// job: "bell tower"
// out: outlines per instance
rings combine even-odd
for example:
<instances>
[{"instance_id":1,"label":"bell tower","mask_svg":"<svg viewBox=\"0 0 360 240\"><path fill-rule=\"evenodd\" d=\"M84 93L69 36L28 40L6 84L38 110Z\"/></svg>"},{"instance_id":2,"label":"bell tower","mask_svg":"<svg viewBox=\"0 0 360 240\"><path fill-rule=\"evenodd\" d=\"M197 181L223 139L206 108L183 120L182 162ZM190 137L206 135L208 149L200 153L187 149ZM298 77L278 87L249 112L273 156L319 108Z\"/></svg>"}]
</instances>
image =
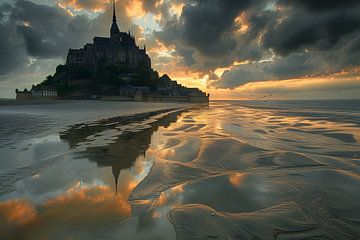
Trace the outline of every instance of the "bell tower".
<instances>
[{"instance_id":1,"label":"bell tower","mask_svg":"<svg viewBox=\"0 0 360 240\"><path fill-rule=\"evenodd\" d=\"M116 11L115 0L113 0L113 18L111 27L110 32L110 34L111 42L115 43L119 43L120 41L120 32L119 28L117 24Z\"/></svg>"}]
</instances>

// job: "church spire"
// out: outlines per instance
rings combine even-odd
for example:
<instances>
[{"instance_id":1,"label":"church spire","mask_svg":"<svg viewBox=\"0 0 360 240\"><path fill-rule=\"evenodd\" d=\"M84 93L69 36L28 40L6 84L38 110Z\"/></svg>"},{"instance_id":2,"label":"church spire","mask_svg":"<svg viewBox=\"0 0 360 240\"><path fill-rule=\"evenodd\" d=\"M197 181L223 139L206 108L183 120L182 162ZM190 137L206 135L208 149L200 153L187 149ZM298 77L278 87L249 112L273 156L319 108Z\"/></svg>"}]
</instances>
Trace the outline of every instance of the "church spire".
<instances>
[{"instance_id":1,"label":"church spire","mask_svg":"<svg viewBox=\"0 0 360 240\"><path fill-rule=\"evenodd\" d=\"M117 26L116 11L115 0L113 0L113 19L110 31L111 38L112 38L120 32L118 25Z\"/></svg>"},{"instance_id":2,"label":"church spire","mask_svg":"<svg viewBox=\"0 0 360 240\"><path fill-rule=\"evenodd\" d=\"M113 0L113 23L116 23L117 22L116 15L116 9L115 11L116 7L115 4L115 0Z\"/></svg>"}]
</instances>

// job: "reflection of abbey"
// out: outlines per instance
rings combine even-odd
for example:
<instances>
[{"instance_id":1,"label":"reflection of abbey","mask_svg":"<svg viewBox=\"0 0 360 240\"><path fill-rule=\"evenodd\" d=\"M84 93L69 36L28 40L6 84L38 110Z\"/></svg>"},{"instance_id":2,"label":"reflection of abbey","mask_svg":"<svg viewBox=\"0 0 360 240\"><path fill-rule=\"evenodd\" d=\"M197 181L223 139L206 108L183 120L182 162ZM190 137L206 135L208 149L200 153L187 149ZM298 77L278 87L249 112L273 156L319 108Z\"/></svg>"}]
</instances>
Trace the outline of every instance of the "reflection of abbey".
<instances>
[{"instance_id":1,"label":"reflection of abbey","mask_svg":"<svg viewBox=\"0 0 360 240\"><path fill-rule=\"evenodd\" d=\"M122 117L117 117L101 121L87 125L75 125L65 131L62 132L60 136L61 140L68 142L70 148L75 148L85 143L87 146L84 150L78 153L80 156L85 157L91 161L96 162L98 167L111 167L114 178L116 193L117 192L119 176L122 170L131 169L134 165L139 156L145 156L145 153L149 147L153 134L160 126L167 127L172 123L177 121L179 115L183 111L177 111L164 115L155 121L148 122L149 119L159 114L167 112L166 110L153 111L155 112L144 113ZM88 140L90 136L94 136L104 131L111 129L114 125L110 127L109 123L118 122L120 127L132 123L133 120L139 123L147 123L147 127L143 129L136 129L124 131L110 142L100 146L96 144L92 146Z\"/></svg>"},{"instance_id":2,"label":"reflection of abbey","mask_svg":"<svg viewBox=\"0 0 360 240\"><path fill-rule=\"evenodd\" d=\"M146 46L142 50L136 45L135 38L130 33L120 32L119 28L117 24L115 8L115 4L114 3L113 20L110 32L110 38L102 37L94 37L92 44L88 43L82 49L70 49L68 53L66 65L77 65L79 64L94 67L95 69L100 66L113 65L119 64L128 66L129 67L137 67L143 64L147 67L151 68L151 60L146 53Z\"/></svg>"}]
</instances>

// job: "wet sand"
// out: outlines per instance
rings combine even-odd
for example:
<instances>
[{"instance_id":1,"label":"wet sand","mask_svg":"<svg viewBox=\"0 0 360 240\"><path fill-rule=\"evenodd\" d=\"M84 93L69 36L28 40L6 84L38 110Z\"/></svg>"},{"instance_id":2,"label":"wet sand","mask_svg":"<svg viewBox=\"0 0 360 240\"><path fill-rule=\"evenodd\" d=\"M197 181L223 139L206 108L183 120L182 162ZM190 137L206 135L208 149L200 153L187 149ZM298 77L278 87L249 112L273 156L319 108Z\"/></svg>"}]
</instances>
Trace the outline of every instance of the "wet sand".
<instances>
[{"instance_id":1,"label":"wet sand","mask_svg":"<svg viewBox=\"0 0 360 240\"><path fill-rule=\"evenodd\" d=\"M184 110L156 111L125 117L114 117L86 124L77 123L57 134L36 140L42 145L32 152L47 159L44 165L28 177L9 183L10 188L1 187L0 204L0 239L234 239L360 239L360 147L360 114L358 110L333 107L320 103L306 107L281 103L281 105L243 102L212 102L209 107L198 107Z\"/></svg>"}]
</instances>

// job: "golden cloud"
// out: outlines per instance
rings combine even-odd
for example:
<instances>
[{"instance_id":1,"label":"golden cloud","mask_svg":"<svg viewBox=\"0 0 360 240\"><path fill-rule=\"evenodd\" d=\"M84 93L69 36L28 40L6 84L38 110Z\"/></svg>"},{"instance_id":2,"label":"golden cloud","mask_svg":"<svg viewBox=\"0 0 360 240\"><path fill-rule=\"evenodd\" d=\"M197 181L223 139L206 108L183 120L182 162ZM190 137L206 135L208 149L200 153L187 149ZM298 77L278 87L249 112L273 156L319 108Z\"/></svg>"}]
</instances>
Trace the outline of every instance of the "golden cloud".
<instances>
[{"instance_id":1,"label":"golden cloud","mask_svg":"<svg viewBox=\"0 0 360 240\"><path fill-rule=\"evenodd\" d=\"M90 0L86 1L72 0L62 0L58 2L58 6L66 10L72 9L76 11L87 10L87 11L98 12L104 12L109 5L113 1L109 0Z\"/></svg>"}]
</instances>

